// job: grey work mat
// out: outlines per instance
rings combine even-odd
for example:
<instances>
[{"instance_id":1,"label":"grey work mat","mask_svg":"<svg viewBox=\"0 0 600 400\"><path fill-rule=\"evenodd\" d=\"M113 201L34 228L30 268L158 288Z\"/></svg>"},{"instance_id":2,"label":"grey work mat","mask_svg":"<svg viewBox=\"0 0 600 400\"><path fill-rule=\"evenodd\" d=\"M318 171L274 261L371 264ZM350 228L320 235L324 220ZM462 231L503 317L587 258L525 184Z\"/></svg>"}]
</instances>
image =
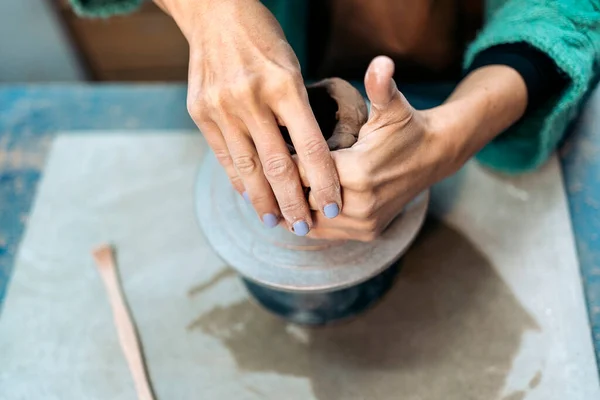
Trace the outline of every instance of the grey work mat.
<instances>
[{"instance_id":1,"label":"grey work mat","mask_svg":"<svg viewBox=\"0 0 600 400\"><path fill-rule=\"evenodd\" d=\"M124 289L140 331L157 399L283 399L287 400L416 399L588 400L600 398L600 391L574 246L558 163L554 159L538 173L518 178L500 178L470 163L462 172L432 189L432 214L419 238L403 259L403 270L392 292L375 308L354 321L313 331L284 323L251 303L238 280L208 247L195 219L192 192L205 146L199 135L187 132L88 134L59 136L53 146L19 255L0 321L0 399L134 399L133 384L120 349L105 291L89 253L93 246L107 240L116 244Z\"/></svg>"}]
</instances>

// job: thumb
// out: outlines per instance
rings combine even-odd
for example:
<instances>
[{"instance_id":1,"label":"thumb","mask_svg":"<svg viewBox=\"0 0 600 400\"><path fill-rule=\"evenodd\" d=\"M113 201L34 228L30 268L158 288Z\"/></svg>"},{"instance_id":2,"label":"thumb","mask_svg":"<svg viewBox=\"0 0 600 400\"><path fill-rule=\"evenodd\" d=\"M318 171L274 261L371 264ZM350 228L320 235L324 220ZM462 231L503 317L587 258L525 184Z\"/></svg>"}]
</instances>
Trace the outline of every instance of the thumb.
<instances>
[{"instance_id":1,"label":"thumb","mask_svg":"<svg viewBox=\"0 0 600 400\"><path fill-rule=\"evenodd\" d=\"M413 109L405 98L397 88L396 84L393 78L395 67L394 63L388 56L377 56L371 62L367 70L365 77L365 88L369 99L371 103L371 109L369 117L369 123L376 121L383 124L401 119L407 118L412 115Z\"/></svg>"}]
</instances>

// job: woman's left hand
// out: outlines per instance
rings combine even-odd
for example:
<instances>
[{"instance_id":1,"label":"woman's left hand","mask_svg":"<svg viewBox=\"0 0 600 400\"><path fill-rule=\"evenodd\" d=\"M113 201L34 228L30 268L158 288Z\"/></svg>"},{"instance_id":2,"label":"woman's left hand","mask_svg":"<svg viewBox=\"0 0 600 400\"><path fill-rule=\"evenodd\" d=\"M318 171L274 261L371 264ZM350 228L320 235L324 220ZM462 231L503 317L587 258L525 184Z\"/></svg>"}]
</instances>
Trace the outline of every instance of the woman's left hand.
<instances>
[{"instance_id":1,"label":"woman's left hand","mask_svg":"<svg viewBox=\"0 0 600 400\"><path fill-rule=\"evenodd\" d=\"M326 239L346 239L364 241L374 240L400 214L407 203L432 184L456 171L459 166L447 136L436 131L431 122L431 112L415 110L398 90L393 79L394 65L393 60L382 56L374 59L368 69L365 78L365 86L371 105L369 120L360 130L357 143L352 148L331 152L340 178L344 207L336 219L328 219L317 212L313 213L314 225L308 237ZM308 200L312 208L317 208L311 193Z\"/></svg>"}]
</instances>

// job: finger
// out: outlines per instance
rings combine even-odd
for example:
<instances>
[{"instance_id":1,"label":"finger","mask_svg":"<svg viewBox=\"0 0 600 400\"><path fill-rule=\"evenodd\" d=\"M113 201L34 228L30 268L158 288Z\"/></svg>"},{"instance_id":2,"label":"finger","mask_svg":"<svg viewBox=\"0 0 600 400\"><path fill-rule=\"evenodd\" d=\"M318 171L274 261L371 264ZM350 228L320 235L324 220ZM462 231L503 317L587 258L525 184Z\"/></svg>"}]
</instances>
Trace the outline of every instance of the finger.
<instances>
[{"instance_id":1,"label":"finger","mask_svg":"<svg viewBox=\"0 0 600 400\"><path fill-rule=\"evenodd\" d=\"M373 176L366 172L363 159L357 157L357 152L353 149L343 149L331 153L337 170L339 171L339 177L341 184L341 195L344 206L341 215L350 216L356 218L367 218L373 215L378 209L380 205L377 201L375 194L374 189L378 185ZM313 210L318 209L318 203L312 190L308 195L308 199L309 207Z\"/></svg>"},{"instance_id":2,"label":"finger","mask_svg":"<svg viewBox=\"0 0 600 400\"><path fill-rule=\"evenodd\" d=\"M356 235L355 233L337 229L318 228L314 228L307 236L312 239L333 240L353 240Z\"/></svg>"},{"instance_id":3,"label":"finger","mask_svg":"<svg viewBox=\"0 0 600 400\"><path fill-rule=\"evenodd\" d=\"M374 235L359 232L336 229L326 229L314 228L308 236L313 239L330 240L347 240L364 242L368 242L372 241L377 237Z\"/></svg>"},{"instance_id":4,"label":"finger","mask_svg":"<svg viewBox=\"0 0 600 400\"><path fill-rule=\"evenodd\" d=\"M276 198L281 213L287 222L288 228L298 235L303 236L308 233L312 225L312 219L300 180L298 169L292 157L282 136L273 114L263 110L260 114L247 117L245 121L252 137L262 164L262 172L269 183Z\"/></svg>"},{"instance_id":5,"label":"finger","mask_svg":"<svg viewBox=\"0 0 600 400\"><path fill-rule=\"evenodd\" d=\"M341 215L353 218L362 219L370 218L378 212L381 206L377 201L374 195L370 192L354 191L350 189L343 188L342 192L343 194L344 208ZM314 210L315 199L310 192L308 197L309 203L309 207Z\"/></svg>"},{"instance_id":6,"label":"finger","mask_svg":"<svg viewBox=\"0 0 600 400\"><path fill-rule=\"evenodd\" d=\"M359 220L341 215L337 218L333 220L324 217L317 213L313 215L314 221L314 225L308 237L323 239L339 239L365 241L367 242L376 239L382 231L381 226L374 220Z\"/></svg>"},{"instance_id":7,"label":"finger","mask_svg":"<svg viewBox=\"0 0 600 400\"><path fill-rule=\"evenodd\" d=\"M318 213L314 213L313 217L314 229L337 229L360 234L365 233L373 233L377 232L379 227L377 221L371 217L367 219L350 217L346 215L342 214L336 219L329 219L323 216Z\"/></svg>"},{"instance_id":8,"label":"finger","mask_svg":"<svg viewBox=\"0 0 600 400\"><path fill-rule=\"evenodd\" d=\"M383 123L391 121L398 122L410 118L412 115L413 109L405 98L398 89L393 77L395 68L394 63L389 57L383 56L378 56L373 59L370 64L365 75L365 88L369 99L371 103L371 107L368 124L372 124L374 121L383 119L386 121L377 121Z\"/></svg>"},{"instance_id":9,"label":"finger","mask_svg":"<svg viewBox=\"0 0 600 400\"><path fill-rule=\"evenodd\" d=\"M220 122L235 171L242 181L245 188L244 196L246 201L250 202L263 222L267 227L272 228L276 226L280 217L278 206L270 185L263 173L259 156L250 136L241 120L230 118L223 118Z\"/></svg>"},{"instance_id":10,"label":"finger","mask_svg":"<svg viewBox=\"0 0 600 400\"><path fill-rule=\"evenodd\" d=\"M308 101L307 90L303 88L299 93L289 95L286 99L273 106L274 110L287 128L301 164L305 170L306 177L310 184L311 192L313 192L322 213L331 219L337 216L342 207L339 179L327 144L321 132Z\"/></svg>"},{"instance_id":11,"label":"finger","mask_svg":"<svg viewBox=\"0 0 600 400\"><path fill-rule=\"evenodd\" d=\"M204 137L219 163L224 169L234 189L242 196L245 191L244 185L235 168L226 143L221 131L217 124L213 121L203 121L197 124Z\"/></svg>"},{"instance_id":12,"label":"finger","mask_svg":"<svg viewBox=\"0 0 600 400\"><path fill-rule=\"evenodd\" d=\"M369 65L365 77L365 88L372 107L379 109L388 105L393 100L397 90L393 77L395 66L393 60L386 56L378 56L373 59Z\"/></svg>"}]
</instances>

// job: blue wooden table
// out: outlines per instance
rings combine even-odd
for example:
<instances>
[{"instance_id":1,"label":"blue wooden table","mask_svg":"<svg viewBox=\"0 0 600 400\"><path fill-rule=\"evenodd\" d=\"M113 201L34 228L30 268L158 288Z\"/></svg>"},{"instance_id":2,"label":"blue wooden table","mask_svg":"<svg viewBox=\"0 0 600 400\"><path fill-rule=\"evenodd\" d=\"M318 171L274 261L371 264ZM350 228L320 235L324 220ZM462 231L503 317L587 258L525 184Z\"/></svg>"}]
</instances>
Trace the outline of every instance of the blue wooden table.
<instances>
[{"instance_id":1,"label":"blue wooden table","mask_svg":"<svg viewBox=\"0 0 600 400\"><path fill-rule=\"evenodd\" d=\"M130 130L135 131L169 129L196 129L187 114L185 101L186 89L183 85L78 85L0 86L0 307L6 292L16 254L43 169L46 155L53 137L58 131L79 130ZM600 90L595 90L560 152L578 253L597 358L600 359ZM415 107L422 108L432 105L427 89L421 88L411 94L411 88L407 87L404 91ZM435 91L440 99L451 90L451 86L438 87Z\"/></svg>"}]
</instances>

